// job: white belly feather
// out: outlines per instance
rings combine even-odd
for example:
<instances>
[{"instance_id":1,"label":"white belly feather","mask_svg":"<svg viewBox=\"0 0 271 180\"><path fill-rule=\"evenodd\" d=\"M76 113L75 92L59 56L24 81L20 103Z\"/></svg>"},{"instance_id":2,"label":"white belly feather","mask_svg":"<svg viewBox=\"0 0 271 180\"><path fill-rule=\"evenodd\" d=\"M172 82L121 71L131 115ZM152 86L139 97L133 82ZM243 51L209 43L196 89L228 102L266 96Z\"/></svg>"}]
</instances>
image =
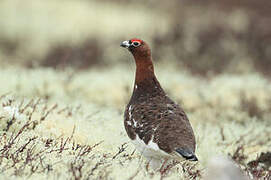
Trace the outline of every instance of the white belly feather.
<instances>
[{"instance_id":1,"label":"white belly feather","mask_svg":"<svg viewBox=\"0 0 271 180\"><path fill-rule=\"evenodd\" d=\"M134 140L132 140L132 142L135 146L138 151L144 156L147 158L161 158L170 157L171 155L161 150L160 149L157 144L158 143L153 142L153 136L151 139L146 145L144 141L140 139L138 135L136 135L136 139Z\"/></svg>"}]
</instances>

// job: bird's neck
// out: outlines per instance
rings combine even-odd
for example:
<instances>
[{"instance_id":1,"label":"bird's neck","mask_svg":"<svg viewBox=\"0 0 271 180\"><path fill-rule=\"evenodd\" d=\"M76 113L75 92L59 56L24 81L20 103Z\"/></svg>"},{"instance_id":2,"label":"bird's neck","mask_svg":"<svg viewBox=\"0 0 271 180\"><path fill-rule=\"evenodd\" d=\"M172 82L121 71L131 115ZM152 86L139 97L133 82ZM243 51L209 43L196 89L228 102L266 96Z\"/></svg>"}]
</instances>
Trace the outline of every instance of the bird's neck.
<instances>
[{"instance_id":1,"label":"bird's neck","mask_svg":"<svg viewBox=\"0 0 271 180\"><path fill-rule=\"evenodd\" d=\"M136 96L141 95L139 96L146 95L150 95L154 93L157 94L164 94L164 92L159 83L154 73L154 68L151 59L143 59L136 61L136 72L134 88L134 93Z\"/></svg>"},{"instance_id":2,"label":"bird's neck","mask_svg":"<svg viewBox=\"0 0 271 180\"><path fill-rule=\"evenodd\" d=\"M151 59L145 59L143 60L136 60L136 69L135 84L139 84L143 81L150 79L155 78L153 63L152 63Z\"/></svg>"}]
</instances>

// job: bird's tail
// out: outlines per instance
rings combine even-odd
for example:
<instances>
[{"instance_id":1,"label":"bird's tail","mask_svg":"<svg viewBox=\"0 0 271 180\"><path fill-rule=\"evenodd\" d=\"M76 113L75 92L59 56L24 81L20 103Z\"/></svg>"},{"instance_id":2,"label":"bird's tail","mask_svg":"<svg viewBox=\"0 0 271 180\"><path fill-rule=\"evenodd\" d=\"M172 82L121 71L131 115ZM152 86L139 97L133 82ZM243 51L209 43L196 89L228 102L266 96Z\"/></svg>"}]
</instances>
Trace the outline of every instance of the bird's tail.
<instances>
[{"instance_id":1,"label":"bird's tail","mask_svg":"<svg viewBox=\"0 0 271 180\"><path fill-rule=\"evenodd\" d=\"M194 153L188 149L182 148L177 148L176 151L177 153L187 160L194 161L198 161L198 159Z\"/></svg>"}]
</instances>

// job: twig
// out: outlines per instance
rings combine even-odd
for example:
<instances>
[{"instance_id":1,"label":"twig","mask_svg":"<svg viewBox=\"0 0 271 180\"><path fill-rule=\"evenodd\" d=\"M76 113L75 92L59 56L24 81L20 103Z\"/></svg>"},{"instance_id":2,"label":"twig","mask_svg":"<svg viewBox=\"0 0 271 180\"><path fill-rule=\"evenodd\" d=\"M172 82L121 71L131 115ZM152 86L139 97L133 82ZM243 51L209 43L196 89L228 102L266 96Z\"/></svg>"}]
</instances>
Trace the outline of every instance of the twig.
<instances>
[{"instance_id":1,"label":"twig","mask_svg":"<svg viewBox=\"0 0 271 180\"><path fill-rule=\"evenodd\" d=\"M128 145L126 145L127 143L122 144L121 147L118 148L120 150L112 157L112 159L115 159L118 155L125 151L128 146ZM126 145L126 146L125 145Z\"/></svg>"}]
</instances>

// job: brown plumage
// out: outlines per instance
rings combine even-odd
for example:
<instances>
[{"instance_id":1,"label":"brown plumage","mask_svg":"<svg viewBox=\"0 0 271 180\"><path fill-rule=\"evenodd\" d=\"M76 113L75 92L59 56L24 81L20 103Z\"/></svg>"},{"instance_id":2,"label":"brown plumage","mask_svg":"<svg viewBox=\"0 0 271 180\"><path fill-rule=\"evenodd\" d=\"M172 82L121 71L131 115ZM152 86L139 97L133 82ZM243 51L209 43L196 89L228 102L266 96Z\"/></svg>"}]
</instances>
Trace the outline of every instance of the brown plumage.
<instances>
[{"instance_id":1,"label":"brown plumage","mask_svg":"<svg viewBox=\"0 0 271 180\"><path fill-rule=\"evenodd\" d=\"M156 169L160 167L164 160L173 159L185 159L194 161L198 161L195 155L195 139L193 131L188 119L185 113L180 106L171 100L166 94L160 85L155 75L149 46L143 41L139 39L130 39L132 40L122 42L121 46L126 48L131 52L134 57L136 65L136 72L134 88L132 96L126 108L124 116L125 118L124 123L126 131L129 137L135 145L138 150L150 161L152 167Z\"/></svg>"}]
</instances>

